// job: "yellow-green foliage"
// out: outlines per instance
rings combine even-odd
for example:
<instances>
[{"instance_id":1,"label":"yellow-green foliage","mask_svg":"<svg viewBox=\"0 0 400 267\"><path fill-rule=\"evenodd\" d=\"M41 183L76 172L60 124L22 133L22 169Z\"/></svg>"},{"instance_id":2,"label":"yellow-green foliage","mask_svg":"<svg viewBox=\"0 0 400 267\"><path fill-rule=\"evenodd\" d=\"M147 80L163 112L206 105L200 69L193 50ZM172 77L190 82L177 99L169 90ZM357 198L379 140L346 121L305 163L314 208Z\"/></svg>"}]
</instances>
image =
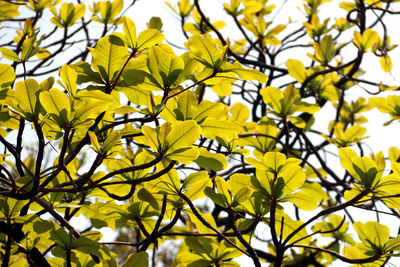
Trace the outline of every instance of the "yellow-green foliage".
<instances>
[{"instance_id":1,"label":"yellow-green foliage","mask_svg":"<svg viewBox=\"0 0 400 267\"><path fill-rule=\"evenodd\" d=\"M0 150L0 266L150 266L149 255L166 266L239 266L245 262L258 267L263 262L275 266L323 266L346 263L364 266L396 265L394 258L400 255L400 239L390 227L399 227L400 152L395 139L388 152L369 151L368 143L369 127L383 127L367 125L372 109L391 115L387 125L400 119L400 96L396 95L397 87L381 82L386 72L396 78L396 61L391 58L396 47L388 35L396 25L386 17L400 15L398 1L353 0L345 1L314 0L292 1L250 0L231 0L224 3L209 1L210 7L198 0L181 0L166 3L181 22L165 27L162 17L147 17L147 29L142 30L138 17L130 16L130 11L136 8L136 1L95 1L89 5L80 1L48 0L0 0ZM118 233L117 241L104 242L102 229L111 229ZM141 11L141 19L152 12L153 5L164 5L161 1L147 0L148 9ZM369 72L371 63L381 67L381 74ZM220 9L218 20L208 8ZM332 17L340 8L344 17ZM287 14L292 8L299 13Z\"/></svg>"}]
</instances>

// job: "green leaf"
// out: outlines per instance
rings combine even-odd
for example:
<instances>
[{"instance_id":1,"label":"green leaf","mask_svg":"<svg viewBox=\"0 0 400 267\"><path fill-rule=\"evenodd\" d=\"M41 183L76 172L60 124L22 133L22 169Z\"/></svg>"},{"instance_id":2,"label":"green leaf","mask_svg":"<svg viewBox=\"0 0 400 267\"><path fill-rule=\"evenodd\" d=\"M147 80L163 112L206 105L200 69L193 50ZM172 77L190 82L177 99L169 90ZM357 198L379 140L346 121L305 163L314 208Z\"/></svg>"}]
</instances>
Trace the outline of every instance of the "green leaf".
<instances>
[{"instance_id":1,"label":"green leaf","mask_svg":"<svg viewBox=\"0 0 400 267\"><path fill-rule=\"evenodd\" d=\"M81 83L92 82L98 84L102 84L103 82L101 77L99 73L93 71L91 65L87 62L79 62L75 64L69 66L71 67L76 71L77 75L77 83Z\"/></svg>"},{"instance_id":2,"label":"green leaf","mask_svg":"<svg viewBox=\"0 0 400 267\"><path fill-rule=\"evenodd\" d=\"M161 31L163 25L162 21L160 17L151 17L151 18L148 24L147 24L150 29L157 29L155 30Z\"/></svg>"},{"instance_id":3,"label":"green leaf","mask_svg":"<svg viewBox=\"0 0 400 267\"><path fill-rule=\"evenodd\" d=\"M60 245L61 248L65 249L70 246L72 237L66 232L64 228L59 228L56 230L51 231L50 236L51 234L51 240L52 240L59 245ZM62 255L63 256L66 254Z\"/></svg>"},{"instance_id":4,"label":"green leaf","mask_svg":"<svg viewBox=\"0 0 400 267\"><path fill-rule=\"evenodd\" d=\"M354 174L354 178L360 182L360 183L366 187L368 187L372 186L376 177L377 173L378 172L376 163L370 158L368 157L356 157L354 158L353 159L353 168L355 172Z\"/></svg>"},{"instance_id":5,"label":"green leaf","mask_svg":"<svg viewBox=\"0 0 400 267\"><path fill-rule=\"evenodd\" d=\"M42 234L50 230L54 229L54 224L52 222L45 220L41 220L39 221L35 221L33 224L33 228L38 234Z\"/></svg>"},{"instance_id":6,"label":"green leaf","mask_svg":"<svg viewBox=\"0 0 400 267\"><path fill-rule=\"evenodd\" d=\"M4 219L5 218L11 219L12 218L19 215L19 213L23 206L27 205L28 200L18 200L10 197L5 199L0 199L0 218Z\"/></svg>"},{"instance_id":7,"label":"green leaf","mask_svg":"<svg viewBox=\"0 0 400 267\"><path fill-rule=\"evenodd\" d=\"M199 237L201 238L195 237L187 237L189 238L185 238L185 242L188 247L193 251L196 253L201 254L207 254L211 253L212 249L211 244L210 246L211 240L212 239L205 238Z\"/></svg>"},{"instance_id":8,"label":"green leaf","mask_svg":"<svg viewBox=\"0 0 400 267\"><path fill-rule=\"evenodd\" d=\"M227 207L227 201L226 197L222 194L217 193L210 187L206 187L204 190L205 195L209 197L214 203L221 206L222 207Z\"/></svg>"},{"instance_id":9,"label":"green leaf","mask_svg":"<svg viewBox=\"0 0 400 267\"><path fill-rule=\"evenodd\" d=\"M154 197L149 191L144 188L141 188L137 194L137 195L140 200L148 202L154 209L158 210L159 208L158 202L157 201Z\"/></svg>"},{"instance_id":10,"label":"green leaf","mask_svg":"<svg viewBox=\"0 0 400 267\"><path fill-rule=\"evenodd\" d=\"M226 158L223 154L217 153L212 153L208 151L208 150L204 148L200 148L200 154L198 158L195 161L200 167L213 170L214 171L218 171L226 169L228 165Z\"/></svg>"},{"instance_id":11,"label":"green leaf","mask_svg":"<svg viewBox=\"0 0 400 267\"><path fill-rule=\"evenodd\" d=\"M129 255L129 256L125 262L122 266L123 267L129 267L133 266L148 267L149 265L149 256L147 252L143 251L139 252L137 252Z\"/></svg>"}]
</instances>

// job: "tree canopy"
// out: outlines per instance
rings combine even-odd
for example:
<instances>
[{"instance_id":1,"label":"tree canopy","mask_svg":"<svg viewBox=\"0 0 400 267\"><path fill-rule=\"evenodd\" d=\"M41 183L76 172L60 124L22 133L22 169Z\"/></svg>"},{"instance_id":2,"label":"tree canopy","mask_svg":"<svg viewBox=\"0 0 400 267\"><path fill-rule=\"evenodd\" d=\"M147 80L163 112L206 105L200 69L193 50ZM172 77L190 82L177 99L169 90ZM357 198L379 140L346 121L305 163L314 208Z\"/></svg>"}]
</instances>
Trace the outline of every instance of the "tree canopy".
<instances>
[{"instance_id":1,"label":"tree canopy","mask_svg":"<svg viewBox=\"0 0 400 267\"><path fill-rule=\"evenodd\" d=\"M162 18L148 16L145 30L137 30L134 18L128 12L136 7L136 0L124 3L120 0L85 3L78 0L0 0L0 260L4 266L240 266L239 262L248 262L256 266L327 266L337 262L365 266L380 266L394 263L400 252L400 237L396 231L400 222L400 147L394 142L388 151L374 151L369 147L367 122L372 110L385 114L389 120L372 127L385 127L400 121L400 98L397 86L381 81L382 74L395 78L391 56L398 44L392 44L390 36L400 11L399 0L305 0L301 1L231 0L224 3L184 0L164 4L160 1L147 1L162 6L176 18L175 35L167 36ZM112 241L104 240L102 232L110 228L118 236ZM225 14L220 20L209 15L210 8ZM380 74L369 72L367 65L378 65ZM177 34L185 38L185 42L177 43ZM142 10L143 17L152 12ZM297 10L295 15L286 10Z\"/></svg>"}]
</instances>

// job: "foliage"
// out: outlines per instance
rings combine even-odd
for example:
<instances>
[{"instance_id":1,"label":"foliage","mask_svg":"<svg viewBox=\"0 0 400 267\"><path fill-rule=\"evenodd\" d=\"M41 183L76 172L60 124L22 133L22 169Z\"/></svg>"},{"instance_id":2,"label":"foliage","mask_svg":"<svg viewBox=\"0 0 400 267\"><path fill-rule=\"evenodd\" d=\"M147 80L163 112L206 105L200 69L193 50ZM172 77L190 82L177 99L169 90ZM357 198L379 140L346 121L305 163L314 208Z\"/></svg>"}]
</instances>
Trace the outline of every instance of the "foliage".
<instances>
[{"instance_id":1,"label":"foliage","mask_svg":"<svg viewBox=\"0 0 400 267\"><path fill-rule=\"evenodd\" d=\"M220 7L227 17L218 21L208 18L204 5L197 0L182 0L167 4L180 20L182 33L187 40L181 50L165 40L163 21L158 17L148 18L147 30L138 31L128 11L136 1L125 7L122 0L96 2L89 7L79 1L46 0L1 0L0 5L1 52L0 77L0 142L3 153L0 157L0 256L2 266L154 266L156 259L173 266L236 266L245 259L260 267L262 261L274 266L325 266L337 261L363 266L381 266L400 254L400 240L379 217L383 214L391 216L391 226L399 224L400 150L395 147L366 156L367 128L362 126L368 119L362 114L374 108L391 116L387 124L400 120L400 97L393 93L399 88L384 84L363 70L366 61L377 60L384 74L392 71L391 51L398 45L391 45L386 18L400 14L396 1L354 0L350 1L308 0L295 2L264 0L231 0ZM302 14L299 20L285 17L283 11L290 5L298 5ZM344 17L336 18L323 16L321 11L329 5L342 10ZM103 242L102 229L112 229L119 234L116 241ZM356 208L377 217L359 218L353 214ZM377 90L360 93L357 89L370 87ZM173 244L169 253L163 243Z\"/></svg>"}]
</instances>

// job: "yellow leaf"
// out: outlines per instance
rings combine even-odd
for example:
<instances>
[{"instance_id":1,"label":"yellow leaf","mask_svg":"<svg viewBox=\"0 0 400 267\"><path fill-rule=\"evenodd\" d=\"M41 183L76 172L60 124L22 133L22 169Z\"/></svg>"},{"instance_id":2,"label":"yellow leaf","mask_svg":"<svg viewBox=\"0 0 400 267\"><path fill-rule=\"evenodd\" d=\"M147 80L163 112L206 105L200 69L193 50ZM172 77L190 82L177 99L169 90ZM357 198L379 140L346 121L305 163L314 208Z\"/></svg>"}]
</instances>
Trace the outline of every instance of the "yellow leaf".
<instances>
[{"instance_id":1,"label":"yellow leaf","mask_svg":"<svg viewBox=\"0 0 400 267\"><path fill-rule=\"evenodd\" d=\"M236 206L240 204L241 204L249 199L254 190L249 186L244 186L246 187L242 187L233 197L232 206Z\"/></svg>"},{"instance_id":2,"label":"yellow leaf","mask_svg":"<svg viewBox=\"0 0 400 267\"><path fill-rule=\"evenodd\" d=\"M157 179L159 181L154 181L156 186L157 186L164 189L164 191L168 192L173 192L175 193L179 191L180 187L180 180L178 175L175 169L171 169L168 173L161 176L161 177ZM157 169L157 170L161 170L166 169L170 162L168 160L164 160L162 161L156 165ZM162 181L161 183L159 182Z\"/></svg>"},{"instance_id":3,"label":"yellow leaf","mask_svg":"<svg viewBox=\"0 0 400 267\"><path fill-rule=\"evenodd\" d=\"M37 105L40 91L40 86L36 80L32 79L26 79L28 80L18 82L15 86L15 97L19 106L29 118L26 119L30 120L33 118L29 116L33 116L35 117L39 115L40 109L40 105Z\"/></svg>"},{"instance_id":4,"label":"yellow leaf","mask_svg":"<svg viewBox=\"0 0 400 267\"><path fill-rule=\"evenodd\" d=\"M380 58L380 62L381 68L382 68L384 72L389 72L391 71L393 66L392 61L390 56L386 55L381 57Z\"/></svg>"},{"instance_id":5,"label":"yellow leaf","mask_svg":"<svg viewBox=\"0 0 400 267\"><path fill-rule=\"evenodd\" d=\"M200 137L201 129L194 120L188 120L183 122L177 121L171 124L171 130L167 136L165 141L168 148L167 152L171 153L172 152L178 149L184 148L193 145L195 141Z\"/></svg>"},{"instance_id":6,"label":"yellow leaf","mask_svg":"<svg viewBox=\"0 0 400 267\"><path fill-rule=\"evenodd\" d=\"M281 200L291 202L294 204L300 209L304 210L308 210L310 211L316 209L318 206L318 202L316 198L312 195L307 194L310 192L303 192L302 190L296 193L288 195Z\"/></svg>"},{"instance_id":7,"label":"yellow leaf","mask_svg":"<svg viewBox=\"0 0 400 267\"><path fill-rule=\"evenodd\" d=\"M226 198L228 202L228 204L230 204L232 200L231 201L231 196L228 190L228 186L226 181L222 178L219 176L217 176L214 181L215 181L215 185L218 193L224 195Z\"/></svg>"},{"instance_id":8,"label":"yellow leaf","mask_svg":"<svg viewBox=\"0 0 400 267\"><path fill-rule=\"evenodd\" d=\"M354 157L352 163L354 171L353 177L363 185L363 186L368 187L373 186L373 185L376 181L378 169L376 164L371 158L367 157Z\"/></svg>"},{"instance_id":9,"label":"yellow leaf","mask_svg":"<svg viewBox=\"0 0 400 267\"><path fill-rule=\"evenodd\" d=\"M182 93L177 102L177 107L181 113L178 115L182 115L182 120L193 119L193 114L195 110L195 107L197 107L198 101L195 95L192 91L187 90L183 93Z\"/></svg>"},{"instance_id":10,"label":"yellow leaf","mask_svg":"<svg viewBox=\"0 0 400 267\"><path fill-rule=\"evenodd\" d=\"M288 69L289 74L294 78L300 83L304 82L307 76L307 73L305 68L302 62L298 60L293 59L289 59L286 63L286 66Z\"/></svg>"},{"instance_id":11,"label":"yellow leaf","mask_svg":"<svg viewBox=\"0 0 400 267\"><path fill-rule=\"evenodd\" d=\"M294 125L299 128L303 128L306 127L306 123L305 122L301 117L295 116L288 116L289 121Z\"/></svg>"},{"instance_id":12,"label":"yellow leaf","mask_svg":"<svg viewBox=\"0 0 400 267\"><path fill-rule=\"evenodd\" d=\"M353 223L354 230L357 232L358 236L363 243L365 245L371 249L371 251L376 251L377 247L383 249L386 243L389 239L390 232L388 227L377 222L370 221L365 223L357 222Z\"/></svg>"},{"instance_id":13,"label":"yellow leaf","mask_svg":"<svg viewBox=\"0 0 400 267\"><path fill-rule=\"evenodd\" d=\"M75 96L77 91L77 74L75 70L69 66L65 64L60 69L60 77L64 83L63 86L72 96Z\"/></svg>"},{"instance_id":14,"label":"yellow leaf","mask_svg":"<svg viewBox=\"0 0 400 267\"><path fill-rule=\"evenodd\" d=\"M276 113L280 114L282 110L282 104L281 100L285 98L284 97L283 93L279 88L273 87L267 86L269 87L263 88L260 90L260 94L262 95L264 102L265 103L271 106L271 107Z\"/></svg>"},{"instance_id":15,"label":"yellow leaf","mask_svg":"<svg viewBox=\"0 0 400 267\"><path fill-rule=\"evenodd\" d=\"M234 195L238 193L243 187L251 186L250 176L244 174L236 173L232 175L227 182L228 187L232 194Z\"/></svg>"},{"instance_id":16,"label":"yellow leaf","mask_svg":"<svg viewBox=\"0 0 400 267\"><path fill-rule=\"evenodd\" d=\"M5 64L0 64L0 88L4 88L10 86L15 79L15 75L14 70L11 65Z\"/></svg>"},{"instance_id":17,"label":"yellow leaf","mask_svg":"<svg viewBox=\"0 0 400 267\"><path fill-rule=\"evenodd\" d=\"M371 48L374 44L378 42L379 38L377 32L371 29L367 29L363 32L362 37L362 43L363 51L365 51Z\"/></svg>"},{"instance_id":18,"label":"yellow leaf","mask_svg":"<svg viewBox=\"0 0 400 267\"><path fill-rule=\"evenodd\" d=\"M139 142L145 144L149 146L156 152L159 152L159 142L158 140L156 131L152 128L148 126L143 126L142 129L143 134L146 139L141 142L141 138L136 138Z\"/></svg>"},{"instance_id":19,"label":"yellow leaf","mask_svg":"<svg viewBox=\"0 0 400 267\"><path fill-rule=\"evenodd\" d=\"M306 178L305 174L300 166L296 165L290 165L286 164L282 171L279 173L279 177L283 178L285 185L282 191L283 196L284 195L288 193L292 192L301 187L304 183Z\"/></svg>"},{"instance_id":20,"label":"yellow leaf","mask_svg":"<svg viewBox=\"0 0 400 267\"><path fill-rule=\"evenodd\" d=\"M137 39L137 41L134 48L138 51L142 51L145 50L162 42L165 38L164 34L160 33L158 30L154 29L149 29L140 33Z\"/></svg>"},{"instance_id":21,"label":"yellow leaf","mask_svg":"<svg viewBox=\"0 0 400 267\"><path fill-rule=\"evenodd\" d=\"M248 118L250 114L249 108L245 105L241 103L238 102L233 105L230 111L230 112L232 115L231 119L234 121L236 121L245 122Z\"/></svg>"},{"instance_id":22,"label":"yellow leaf","mask_svg":"<svg viewBox=\"0 0 400 267\"><path fill-rule=\"evenodd\" d=\"M303 225L303 222L299 220L300 221L295 221L292 219L287 215L282 212L277 212L276 215L275 228L277 233L285 240L289 234L290 234L295 230L302 225ZM298 241L296 244L303 244L307 245L309 244L311 240L311 236L308 236L308 234L305 228L302 228L297 234L293 236L291 240L290 239L289 244Z\"/></svg>"},{"instance_id":23,"label":"yellow leaf","mask_svg":"<svg viewBox=\"0 0 400 267\"><path fill-rule=\"evenodd\" d=\"M134 23L130 18L125 16L123 20L123 30L126 37L127 44L129 48L135 48L136 43L137 39L136 32L136 27Z\"/></svg>"},{"instance_id":24,"label":"yellow leaf","mask_svg":"<svg viewBox=\"0 0 400 267\"><path fill-rule=\"evenodd\" d=\"M97 43L95 48L90 49L92 53L92 66L96 72L98 72L104 80L109 83L113 82L127 59L127 48L124 42L119 35L114 34L103 37Z\"/></svg>"},{"instance_id":25,"label":"yellow leaf","mask_svg":"<svg viewBox=\"0 0 400 267\"><path fill-rule=\"evenodd\" d=\"M264 156L263 161L266 166L268 171L272 172L277 174L285 164L286 162L286 156L283 154L279 152L267 152Z\"/></svg>"},{"instance_id":26,"label":"yellow leaf","mask_svg":"<svg viewBox=\"0 0 400 267\"><path fill-rule=\"evenodd\" d=\"M188 39L189 48L200 62L212 69L217 68L221 65L224 59L224 51L217 48L216 44L214 40L203 37L199 35L193 35Z\"/></svg>"},{"instance_id":27,"label":"yellow leaf","mask_svg":"<svg viewBox=\"0 0 400 267\"><path fill-rule=\"evenodd\" d=\"M197 121L197 122L201 124L203 120L209 117L219 118L223 113L225 111L225 107L226 107L223 103L219 102L217 103L213 103L207 100L203 100L199 105L193 106L192 105L193 113L193 119Z\"/></svg>"},{"instance_id":28,"label":"yellow leaf","mask_svg":"<svg viewBox=\"0 0 400 267\"><path fill-rule=\"evenodd\" d=\"M1 52L3 57L6 59L13 61L15 61L19 62L20 60L17 54L13 51L9 49L5 48L0 48L0 52Z\"/></svg>"},{"instance_id":29,"label":"yellow leaf","mask_svg":"<svg viewBox=\"0 0 400 267\"><path fill-rule=\"evenodd\" d=\"M351 148L343 147L345 148L339 148L340 164L341 162L342 167L348 171L350 175L354 175L353 163L353 159L358 156L357 155Z\"/></svg>"},{"instance_id":30,"label":"yellow leaf","mask_svg":"<svg viewBox=\"0 0 400 267\"><path fill-rule=\"evenodd\" d=\"M400 150L396 147L390 147L389 150L389 158L391 162L398 162L398 161L400 158Z\"/></svg>"},{"instance_id":31,"label":"yellow leaf","mask_svg":"<svg viewBox=\"0 0 400 267\"><path fill-rule=\"evenodd\" d=\"M187 147L175 150L166 154L166 156L168 159L177 161L182 164L190 164L198 158L199 154L199 149L195 146L191 146L193 147Z\"/></svg>"},{"instance_id":32,"label":"yellow leaf","mask_svg":"<svg viewBox=\"0 0 400 267\"><path fill-rule=\"evenodd\" d=\"M255 69L248 68L243 66L237 61L236 60L233 64L229 65L228 64L226 68L223 68L224 72L227 71L232 71L236 73L241 79L246 80L255 80L261 83L264 83L268 81L268 77L266 75Z\"/></svg>"},{"instance_id":33,"label":"yellow leaf","mask_svg":"<svg viewBox=\"0 0 400 267\"><path fill-rule=\"evenodd\" d=\"M57 89L53 88L48 91L44 91L40 93L39 98L40 102L46 111L47 112L51 114L54 114L59 117L63 119L64 126L68 123L70 119L68 115L70 114L71 110L70 102L68 96L64 93Z\"/></svg>"},{"instance_id":34,"label":"yellow leaf","mask_svg":"<svg viewBox=\"0 0 400 267\"><path fill-rule=\"evenodd\" d=\"M202 130L202 135L203 135L207 138L215 140L217 136L223 139L228 139L232 137L233 135L237 135L240 130L240 127L231 121L226 120L224 121L219 121L216 119L211 117L207 117L200 125Z\"/></svg>"},{"instance_id":35,"label":"yellow leaf","mask_svg":"<svg viewBox=\"0 0 400 267\"><path fill-rule=\"evenodd\" d=\"M92 145L94 150L97 152L101 151L100 150L99 142L98 141L97 137L95 133L91 131L88 131L88 134Z\"/></svg>"},{"instance_id":36,"label":"yellow leaf","mask_svg":"<svg viewBox=\"0 0 400 267\"><path fill-rule=\"evenodd\" d=\"M120 131L113 131L108 135L101 148L102 152L105 154L114 147L121 138L122 136L122 132Z\"/></svg>"},{"instance_id":37,"label":"yellow leaf","mask_svg":"<svg viewBox=\"0 0 400 267\"><path fill-rule=\"evenodd\" d=\"M189 198L192 201L205 196L204 191L205 187L212 187L212 181L209 176L207 172L208 171L201 171L190 174L183 183L182 188L184 191L185 196Z\"/></svg>"},{"instance_id":38,"label":"yellow leaf","mask_svg":"<svg viewBox=\"0 0 400 267\"><path fill-rule=\"evenodd\" d=\"M379 37L376 31L375 31L371 29L366 29L361 36L360 32L355 31L354 33L354 37L353 42L357 48L361 51L365 52L369 49L376 43L379 41Z\"/></svg>"}]
</instances>

